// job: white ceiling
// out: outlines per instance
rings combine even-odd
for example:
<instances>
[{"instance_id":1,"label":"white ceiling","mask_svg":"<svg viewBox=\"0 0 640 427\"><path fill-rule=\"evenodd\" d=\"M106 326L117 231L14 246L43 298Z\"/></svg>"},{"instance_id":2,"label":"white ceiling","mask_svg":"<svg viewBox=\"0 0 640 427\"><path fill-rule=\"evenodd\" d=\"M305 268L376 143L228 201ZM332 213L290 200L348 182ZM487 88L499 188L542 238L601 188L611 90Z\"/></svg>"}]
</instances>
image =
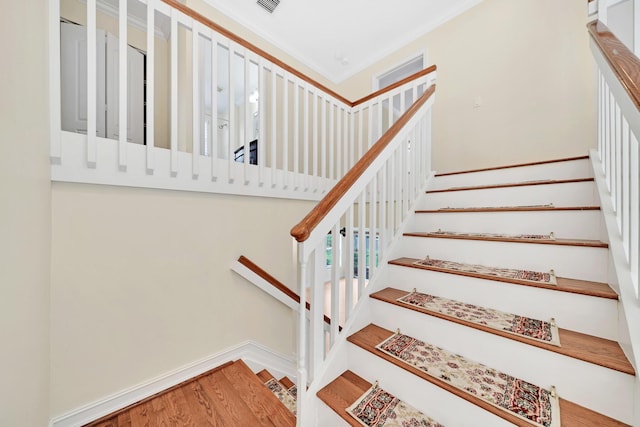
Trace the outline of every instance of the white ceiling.
<instances>
[{"instance_id":1,"label":"white ceiling","mask_svg":"<svg viewBox=\"0 0 640 427\"><path fill-rule=\"evenodd\" d=\"M341 82L483 0L282 0L272 15L257 4L255 0L205 0L210 4L228 16L335 83Z\"/></svg>"}]
</instances>

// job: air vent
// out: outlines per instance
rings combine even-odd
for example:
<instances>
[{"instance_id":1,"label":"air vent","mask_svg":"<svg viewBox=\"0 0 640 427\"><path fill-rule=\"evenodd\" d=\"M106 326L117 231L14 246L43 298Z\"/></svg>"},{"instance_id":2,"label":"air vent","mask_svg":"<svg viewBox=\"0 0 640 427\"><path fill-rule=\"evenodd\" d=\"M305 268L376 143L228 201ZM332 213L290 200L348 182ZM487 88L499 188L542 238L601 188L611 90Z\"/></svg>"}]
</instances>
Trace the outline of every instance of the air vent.
<instances>
[{"instance_id":1,"label":"air vent","mask_svg":"<svg viewBox=\"0 0 640 427\"><path fill-rule=\"evenodd\" d=\"M258 0L257 3L259 5L269 12L269 13L273 13L273 12L280 2L280 0Z\"/></svg>"}]
</instances>

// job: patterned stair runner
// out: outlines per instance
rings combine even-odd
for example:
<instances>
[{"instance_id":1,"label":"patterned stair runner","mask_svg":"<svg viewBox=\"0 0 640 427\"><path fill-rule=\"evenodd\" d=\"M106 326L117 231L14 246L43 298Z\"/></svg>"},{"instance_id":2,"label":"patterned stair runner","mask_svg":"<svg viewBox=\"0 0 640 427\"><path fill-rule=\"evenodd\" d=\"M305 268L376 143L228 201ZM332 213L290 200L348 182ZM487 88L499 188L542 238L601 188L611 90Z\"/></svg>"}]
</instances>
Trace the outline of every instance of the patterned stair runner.
<instances>
[{"instance_id":1,"label":"patterned stair runner","mask_svg":"<svg viewBox=\"0 0 640 427\"><path fill-rule=\"evenodd\" d=\"M446 211L454 210L458 210L463 211L471 209L506 209L523 208L521 209L528 208L550 208L554 207L553 202L548 204L526 205L518 205L496 206L483 206L461 207L447 207L439 208L439 210L448 210Z\"/></svg>"},{"instance_id":2,"label":"patterned stair runner","mask_svg":"<svg viewBox=\"0 0 640 427\"><path fill-rule=\"evenodd\" d=\"M295 416L296 414L297 404L295 395L292 395L287 388L284 387L279 381L274 378L272 378L264 383L267 388L291 411Z\"/></svg>"},{"instance_id":3,"label":"patterned stair runner","mask_svg":"<svg viewBox=\"0 0 640 427\"><path fill-rule=\"evenodd\" d=\"M500 238L511 239L534 240L556 240L554 233L552 232L549 234L513 234L491 233L473 233L463 232L447 231L443 231L439 229L439 231L428 233L434 235L441 235L452 236L482 238Z\"/></svg>"},{"instance_id":4,"label":"patterned stair runner","mask_svg":"<svg viewBox=\"0 0 640 427\"><path fill-rule=\"evenodd\" d=\"M426 258L415 262L416 265L431 267L448 270L479 274L484 276L499 277L539 283L557 285L557 282L554 270L550 270L548 273L528 270L512 269L485 266L472 264L468 264L451 261L437 259L433 259L428 256Z\"/></svg>"},{"instance_id":5,"label":"patterned stair runner","mask_svg":"<svg viewBox=\"0 0 640 427\"><path fill-rule=\"evenodd\" d=\"M454 300L417 292L414 291L396 300L401 303L422 308L429 311L439 313L477 324L486 326L491 328L545 343L560 346L559 335L554 319L549 322L517 315Z\"/></svg>"},{"instance_id":6,"label":"patterned stair runner","mask_svg":"<svg viewBox=\"0 0 640 427\"><path fill-rule=\"evenodd\" d=\"M398 332L376 346L381 351L433 377L446 382L453 386L538 426L549 427L560 427L559 400L554 387L548 390L501 372L448 351L429 344Z\"/></svg>"},{"instance_id":7,"label":"patterned stair runner","mask_svg":"<svg viewBox=\"0 0 640 427\"><path fill-rule=\"evenodd\" d=\"M364 426L385 427L409 427L413 426L428 427L444 427L413 407L400 400L395 396L379 387L377 382L350 406L345 411Z\"/></svg>"}]
</instances>

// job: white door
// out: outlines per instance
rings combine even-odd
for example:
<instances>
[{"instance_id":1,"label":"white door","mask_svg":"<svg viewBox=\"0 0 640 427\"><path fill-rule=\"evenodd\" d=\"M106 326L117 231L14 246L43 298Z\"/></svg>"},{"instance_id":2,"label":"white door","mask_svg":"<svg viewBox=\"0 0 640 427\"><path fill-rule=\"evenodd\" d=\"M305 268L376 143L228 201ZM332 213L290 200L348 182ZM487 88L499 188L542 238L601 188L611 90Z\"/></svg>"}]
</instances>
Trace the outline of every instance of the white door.
<instances>
[{"instance_id":1,"label":"white door","mask_svg":"<svg viewBox=\"0 0 640 427\"><path fill-rule=\"evenodd\" d=\"M62 130L87 134L87 34L86 27L67 23L61 23L61 88ZM97 29L97 40L96 44L97 58L97 136L105 137L106 133L105 100L105 32Z\"/></svg>"},{"instance_id":2,"label":"white door","mask_svg":"<svg viewBox=\"0 0 640 427\"><path fill-rule=\"evenodd\" d=\"M127 141L143 145L144 141L144 55L133 47L127 46L127 130ZM119 139L119 39L107 32L106 50L107 78L106 85L107 107L107 122L106 137L112 139Z\"/></svg>"}]
</instances>

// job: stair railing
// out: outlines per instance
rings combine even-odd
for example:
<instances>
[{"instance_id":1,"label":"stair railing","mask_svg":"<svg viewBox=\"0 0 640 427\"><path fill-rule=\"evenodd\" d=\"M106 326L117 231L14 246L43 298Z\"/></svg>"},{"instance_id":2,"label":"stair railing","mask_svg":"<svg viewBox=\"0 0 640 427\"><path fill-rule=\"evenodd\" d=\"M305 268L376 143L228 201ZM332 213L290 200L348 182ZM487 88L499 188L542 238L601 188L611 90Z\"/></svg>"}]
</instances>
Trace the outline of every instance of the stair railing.
<instances>
[{"instance_id":1,"label":"stair railing","mask_svg":"<svg viewBox=\"0 0 640 427\"><path fill-rule=\"evenodd\" d=\"M350 101L176 0L119 0L116 6L106 0L86 0L86 12L68 11L68 3L50 0L50 71L51 175L53 181L60 181L314 200L319 200L355 163L371 144L391 123L388 115L376 122L386 105L393 105L394 117L402 113L413 99L409 96L400 103L399 98L413 87L424 83L434 69L428 69L401 84L372 95L360 104ZM61 44L61 19L81 24L78 43L61 62L61 51L66 54L67 39ZM117 45L107 50L118 52L105 59L97 48L108 27L117 34L109 38ZM134 61L128 55L134 47L141 59L138 68L145 78L134 79ZM358 132L357 123L375 126L375 132ZM79 53L77 47L84 44L87 50ZM353 140L359 141L359 149L354 150ZM133 120L136 112L145 119Z\"/></svg>"},{"instance_id":2,"label":"stair railing","mask_svg":"<svg viewBox=\"0 0 640 427\"><path fill-rule=\"evenodd\" d=\"M338 322L332 322L328 340L324 335L323 308L328 289L330 318L348 323L355 304L366 295L366 285L374 276L379 263L386 255L391 243L403 224L431 173L431 108L434 102L435 84L425 88L417 88L412 95L416 101L376 142L303 220L291 229L291 234L297 241L299 295L303 304L308 288L311 302L311 316L308 329L305 311L299 310L298 339L298 426L314 426L313 394L317 385L312 382L319 377L326 355L338 338ZM376 128L368 122L369 129Z\"/></svg>"},{"instance_id":3,"label":"stair railing","mask_svg":"<svg viewBox=\"0 0 640 427\"><path fill-rule=\"evenodd\" d=\"M588 24L592 52L597 66L598 146L591 154L607 232L609 239L611 284L618 290L620 305L620 343L637 370L640 366L640 284L639 275L640 253L640 61L600 20ZM640 424L640 404L636 398L634 426ZM640 391L640 380L636 377L636 388Z\"/></svg>"}]
</instances>

